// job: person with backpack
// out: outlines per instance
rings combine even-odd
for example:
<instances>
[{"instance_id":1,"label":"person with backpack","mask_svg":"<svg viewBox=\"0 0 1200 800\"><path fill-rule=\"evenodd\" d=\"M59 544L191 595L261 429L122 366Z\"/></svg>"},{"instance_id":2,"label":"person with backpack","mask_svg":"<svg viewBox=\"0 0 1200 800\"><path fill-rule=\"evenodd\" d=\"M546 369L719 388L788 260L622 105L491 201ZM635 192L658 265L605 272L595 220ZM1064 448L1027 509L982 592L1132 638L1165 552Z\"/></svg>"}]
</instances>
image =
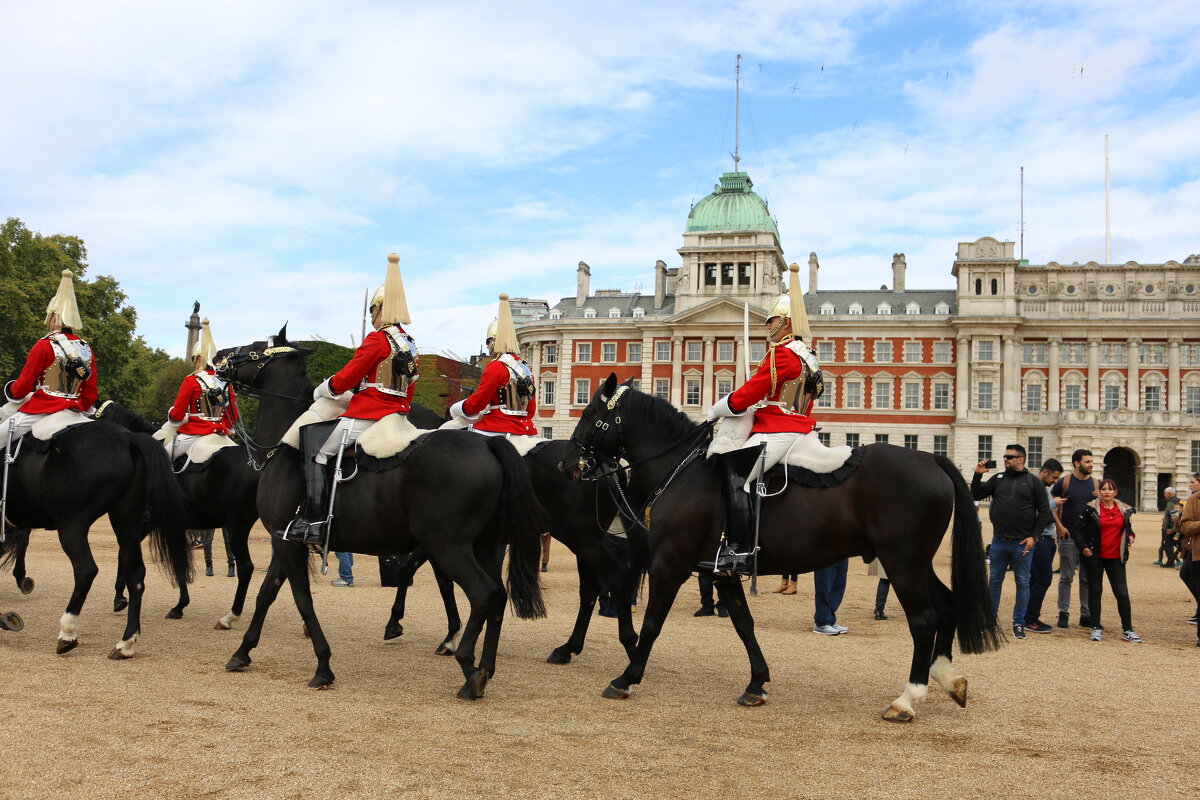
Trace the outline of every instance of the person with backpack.
<instances>
[{"instance_id":1,"label":"person with backpack","mask_svg":"<svg viewBox=\"0 0 1200 800\"><path fill-rule=\"evenodd\" d=\"M985 459L977 464L971 483L972 496L977 500L991 498L989 516L993 529L993 537L990 547L990 592L993 608L997 615L1005 573L1011 564L1016 585L1016 599L1012 616L1014 639L1025 639L1025 619L1029 596L1031 553L1041 532L1053 521L1044 485L1040 479L1025 469L1026 451L1021 444L1010 444L1004 449L1004 472L993 475L985 484L981 476L996 463Z\"/></svg>"},{"instance_id":2,"label":"person with backpack","mask_svg":"<svg viewBox=\"0 0 1200 800\"><path fill-rule=\"evenodd\" d=\"M1077 449L1072 455L1072 471L1059 480L1051 490L1052 497L1065 499L1061 505L1056 505L1054 511L1059 539L1059 554L1060 574L1058 588L1058 614L1057 627L1068 628L1072 584L1077 573L1079 578L1080 627L1090 628L1088 574L1080 568L1080 551L1069 532L1087 505L1098 497L1098 480L1092 476L1093 464L1093 453L1086 449Z\"/></svg>"}]
</instances>

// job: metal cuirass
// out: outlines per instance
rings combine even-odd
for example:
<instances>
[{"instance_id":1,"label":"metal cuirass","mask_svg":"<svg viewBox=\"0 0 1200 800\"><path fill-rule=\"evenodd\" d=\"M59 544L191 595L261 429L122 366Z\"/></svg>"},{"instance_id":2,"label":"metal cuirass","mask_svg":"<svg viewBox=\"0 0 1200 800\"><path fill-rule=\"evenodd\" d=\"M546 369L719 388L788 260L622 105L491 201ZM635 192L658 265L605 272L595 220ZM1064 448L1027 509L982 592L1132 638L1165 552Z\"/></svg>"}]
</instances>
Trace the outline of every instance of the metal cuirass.
<instances>
[{"instance_id":1,"label":"metal cuirass","mask_svg":"<svg viewBox=\"0 0 1200 800\"><path fill-rule=\"evenodd\" d=\"M497 358L509 370L509 381L500 388L493 406L506 414L514 416L523 416L527 413L530 400L534 397L535 390L532 372L525 362L513 355L505 353Z\"/></svg>"},{"instance_id":2,"label":"metal cuirass","mask_svg":"<svg viewBox=\"0 0 1200 800\"><path fill-rule=\"evenodd\" d=\"M209 373L204 369L193 374L202 389L197 401L197 411L192 415L207 422L220 422L229 404L229 396L227 384Z\"/></svg>"},{"instance_id":3,"label":"metal cuirass","mask_svg":"<svg viewBox=\"0 0 1200 800\"><path fill-rule=\"evenodd\" d=\"M802 368L800 375L784 383L780 390L779 399L784 408L794 413L804 413L810 403L814 403L823 392L824 386L822 372L812 351L801 340L794 340L783 346L790 350L800 357Z\"/></svg>"},{"instance_id":4,"label":"metal cuirass","mask_svg":"<svg viewBox=\"0 0 1200 800\"><path fill-rule=\"evenodd\" d=\"M379 363L374 373L372 382L365 383L361 388L373 388L385 394L400 396L407 396L410 387L418 379L418 354L415 341L397 326L388 326L380 330L387 338L390 348L390 355Z\"/></svg>"},{"instance_id":5,"label":"metal cuirass","mask_svg":"<svg viewBox=\"0 0 1200 800\"><path fill-rule=\"evenodd\" d=\"M44 393L58 398L75 399L79 397L81 384L90 376L92 352L90 346L82 340L72 340L60 332L47 336L54 354L54 359L42 376L37 388Z\"/></svg>"}]
</instances>

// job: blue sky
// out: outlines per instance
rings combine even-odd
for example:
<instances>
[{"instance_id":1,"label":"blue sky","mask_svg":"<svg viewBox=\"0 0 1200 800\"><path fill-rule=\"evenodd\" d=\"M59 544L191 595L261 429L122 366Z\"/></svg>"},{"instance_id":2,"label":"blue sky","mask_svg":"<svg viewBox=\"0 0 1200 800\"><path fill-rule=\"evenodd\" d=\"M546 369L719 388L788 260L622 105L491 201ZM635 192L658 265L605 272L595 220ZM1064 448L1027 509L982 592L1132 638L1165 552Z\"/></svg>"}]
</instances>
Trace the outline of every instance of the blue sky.
<instances>
[{"instance_id":1,"label":"blue sky","mask_svg":"<svg viewBox=\"0 0 1200 800\"><path fill-rule=\"evenodd\" d=\"M260 338L287 320L292 333L346 343L359 331L363 289L382 282L388 252L399 252L416 339L423 349L475 353L499 292L554 300L574 293L576 264L591 264L593 289L651 287L656 259L675 265L688 210L732 164L734 56L743 54L742 163L778 219L786 257L803 264L814 250L822 263L821 288L873 288L889 281L892 253L907 253L909 288L948 288L956 243L984 236L1019 238L1019 168L1025 166L1026 255L1032 262L1104 260L1104 134L1112 136L1113 261L1162 262L1200 252L1200 49L1200 11L1193 2L784 2L447 3L322 2L6 3L0 45L6 122L0 126L0 211L43 233L72 233L87 240L92 274L112 274L128 293L148 342L181 355L186 314L198 298L222 347Z\"/></svg>"}]
</instances>

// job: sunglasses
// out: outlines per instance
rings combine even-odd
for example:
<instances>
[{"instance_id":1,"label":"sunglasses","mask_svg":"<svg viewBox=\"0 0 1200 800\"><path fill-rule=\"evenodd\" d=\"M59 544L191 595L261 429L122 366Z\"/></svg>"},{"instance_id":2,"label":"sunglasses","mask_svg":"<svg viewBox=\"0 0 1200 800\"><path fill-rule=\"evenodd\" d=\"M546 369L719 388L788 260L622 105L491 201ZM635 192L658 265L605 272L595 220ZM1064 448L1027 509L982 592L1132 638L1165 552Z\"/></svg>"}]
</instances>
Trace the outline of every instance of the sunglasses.
<instances>
[{"instance_id":1,"label":"sunglasses","mask_svg":"<svg viewBox=\"0 0 1200 800\"><path fill-rule=\"evenodd\" d=\"M1002 460L1012 460L1017 459L1022 457L1019 455L1014 455L1006 454L1002 456Z\"/></svg>"}]
</instances>

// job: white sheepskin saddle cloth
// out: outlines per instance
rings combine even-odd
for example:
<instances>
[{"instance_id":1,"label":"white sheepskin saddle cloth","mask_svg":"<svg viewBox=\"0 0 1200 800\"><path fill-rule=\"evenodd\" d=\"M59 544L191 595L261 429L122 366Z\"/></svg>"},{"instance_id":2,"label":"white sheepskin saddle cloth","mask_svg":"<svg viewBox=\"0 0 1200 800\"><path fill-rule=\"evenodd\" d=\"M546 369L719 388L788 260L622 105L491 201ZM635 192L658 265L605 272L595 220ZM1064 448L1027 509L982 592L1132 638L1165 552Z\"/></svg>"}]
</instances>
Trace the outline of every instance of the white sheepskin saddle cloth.
<instances>
[{"instance_id":1,"label":"white sheepskin saddle cloth","mask_svg":"<svg viewBox=\"0 0 1200 800\"><path fill-rule=\"evenodd\" d=\"M229 436L217 434L210 434L201 437L193 443L188 452L187 456L190 464L201 465L207 463L218 452L223 449L238 446Z\"/></svg>"},{"instance_id":2,"label":"white sheepskin saddle cloth","mask_svg":"<svg viewBox=\"0 0 1200 800\"><path fill-rule=\"evenodd\" d=\"M376 422L357 439L358 448L368 455L380 459L387 458L397 455L422 436L432 432L428 430L416 428L404 414L390 414Z\"/></svg>"},{"instance_id":3,"label":"white sheepskin saddle cloth","mask_svg":"<svg viewBox=\"0 0 1200 800\"><path fill-rule=\"evenodd\" d=\"M797 436L793 434L751 434L753 414L746 414L736 417L726 417L720 421L708 450L708 457L758 443L767 443L768 467L785 460L788 465L806 469L815 473L831 473L843 466L854 450L848 446L827 447L820 442L818 435L814 432Z\"/></svg>"},{"instance_id":4,"label":"white sheepskin saddle cloth","mask_svg":"<svg viewBox=\"0 0 1200 800\"><path fill-rule=\"evenodd\" d=\"M520 456L524 457L537 446L550 440L536 436L513 434L495 434L472 431L481 435L489 436L493 435L505 437L514 447ZM441 425L437 430L471 430L468 424L461 420L452 418Z\"/></svg>"},{"instance_id":5,"label":"white sheepskin saddle cloth","mask_svg":"<svg viewBox=\"0 0 1200 800\"><path fill-rule=\"evenodd\" d=\"M41 415L44 417L33 424L30 430L35 438L42 441L49 441L53 436L69 427L94 421L92 419L77 411L65 409L51 414Z\"/></svg>"},{"instance_id":6,"label":"white sheepskin saddle cloth","mask_svg":"<svg viewBox=\"0 0 1200 800\"><path fill-rule=\"evenodd\" d=\"M349 403L342 403L323 397L313 402L311 406L296 419L281 439L281 443L288 445L297 450L300 450L299 430L302 426L339 417L346 409Z\"/></svg>"}]
</instances>

